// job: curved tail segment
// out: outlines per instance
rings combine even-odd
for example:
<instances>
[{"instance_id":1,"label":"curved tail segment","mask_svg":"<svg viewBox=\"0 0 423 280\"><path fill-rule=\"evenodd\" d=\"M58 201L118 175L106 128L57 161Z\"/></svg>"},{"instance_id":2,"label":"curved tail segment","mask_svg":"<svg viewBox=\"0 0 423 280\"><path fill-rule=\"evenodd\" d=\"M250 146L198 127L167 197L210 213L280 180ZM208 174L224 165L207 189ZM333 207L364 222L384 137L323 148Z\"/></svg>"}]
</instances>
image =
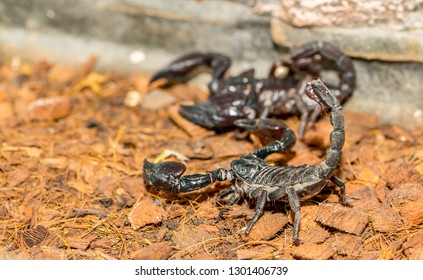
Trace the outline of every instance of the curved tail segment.
<instances>
[{"instance_id":1,"label":"curved tail segment","mask_svg":"<svg viewBox=\"0 0 423 280\"><path fill-rule=\"evenodd\" d=\"M314 41L305 44L292 51L291 56L294 66L295 66L301 69L310 65L310 63L315 55L319 55L325 60L332 61L339 72L339 85L334 87L330 86L337 98L342 101L347 99L351 95L355 88L356 82L356 72L352 60L336 47L329 43L321 41ZM319 70L315 72L318 74Z\"/></svg>"},{"instance_id":2,"label":"curved tail segment","mask_svg":"<svg viewBox=\"0 0 423 280\"><path fill-rule=\"evenodd\" d=\"M330 135L330 148L326 152L326 160L319 165L319 173L322 178L330 178L333 172L338 166L342 154L342 150L345 140L344 121L344 117L341 106L339 102L325 85L319 80L313 80L306 85L306 93L308 97L317 102L325 109L330 110L330 121L334 129Z\"/></svg>"}]
</instances>

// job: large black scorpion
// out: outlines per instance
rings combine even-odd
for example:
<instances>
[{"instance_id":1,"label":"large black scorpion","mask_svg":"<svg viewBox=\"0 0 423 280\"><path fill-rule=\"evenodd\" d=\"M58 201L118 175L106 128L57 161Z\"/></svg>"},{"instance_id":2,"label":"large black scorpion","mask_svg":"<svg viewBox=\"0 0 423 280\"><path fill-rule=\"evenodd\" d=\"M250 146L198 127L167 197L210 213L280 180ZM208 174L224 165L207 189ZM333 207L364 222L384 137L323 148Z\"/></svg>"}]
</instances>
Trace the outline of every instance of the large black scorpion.
<instances>
[{"instance_id":1,"label":"large black scorpion","mask_svg":"<svg viewBox=\"0 0 423 280\"><path fill-rule=\"evenodd\" d=\"M313 125L321 113L317 104L308 98L304 91L305 85L310 81L321 76L324 65L333 66L339 75L339 85L327 85L340 102L345 101L352 93L355 87L356 74L352 60L331 44L320 41L314 41L303 45L291 52L290 57L291 62L276 61L271 68L268 78L262 79L254 78L254 70L252 69L232 78L224 76L231 64L230 58L224 55L215 53L192 53L184 56L171 63L168 67L157 73L151 78L150 83L163 79L169 83L178 83L187 80L203 66L212 70L212 79L208 86L211 96L209 100L192 106L182 105L179 110L181 115L192 122L211 129L224 129L230 127L238 127L245 128L240 119L250 119L299 114L301 121L299 136L302 140L307 125ZM284 76L280 77L278 69L283 69L287 70Z\"/></svg>"},{"instance_id":2,"label":"large black scorpion","mask_svg":"<svg viewBox=\"0 0 423 280\"><path fill-rule=\"evenodd\" d=\"M299 241L298 237L300 217L300 200L305 200L319 193L329 180L340 187L340 200L343 205L349 205L346 199L345 186L342 180L333 174L339 163L345 138L344 127L344 118L341 105L337 99L320 80L313 80L305 85L305 94L326 109L330 110L330 121L334 128L330 135L330 147L326 152L326 159L319 166L312 166L306 165L285 167L270 165L264 160L271 153L287 151L295 144L295 134L287 127L281 128L279 125L281 140L275 140L279 145L269 144L255 153L243 156L231 162L231 168L228 170L221 168L202 174L195 174L182 176L186 169L185 165L179 162L168 161L155 164L144 160L144 177L147 183L165 191L177 193L191 191L206 187L216 181L222 181L226 180L232 182L233 186L221 192L218 196L219 200L231 194L226 206L221 210L217 218L219 220L228 208L244 197L256 202L256 211L244 232L248 235L254 224L263 213L266 202L280 200L289 202L290 207L295 214L294 221L293 242L298 245Z\"/></svg>"}]
</instances>

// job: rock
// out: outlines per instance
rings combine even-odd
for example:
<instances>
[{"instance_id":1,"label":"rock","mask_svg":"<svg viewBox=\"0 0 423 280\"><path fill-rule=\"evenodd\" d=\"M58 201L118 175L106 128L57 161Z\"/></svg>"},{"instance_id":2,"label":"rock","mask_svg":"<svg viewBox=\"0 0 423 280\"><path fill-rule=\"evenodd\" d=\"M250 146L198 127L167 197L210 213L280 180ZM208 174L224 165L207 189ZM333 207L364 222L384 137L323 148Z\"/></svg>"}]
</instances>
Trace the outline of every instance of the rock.
<instances>
[{"instance_id":1,"label":"rock","mask_svg":"<svg viewBox=\"0 0 423 280\"><path fill-rule=\"evenodd\" d=\"M294 47L309 41L320 40L330 42L337 46L349 56L370 60L395 61L408 61L423 62L423 34L422 30L402 31L393 32L390 28L371 27L367 26L361 27L316 27L312 29L295 27L288 23L274 17L271 22L272 39L279 45L287 47Z\"/></svg>"},{"instance_id":2,"label":"rock","mask_svg":"<svg viewBox=\"0 0 423 280\"><path fill-rule=\"evenodd\" d=\"M293 24L300 27L311 26L342 26L346 27L367 26L378 26L385 25L391 27L392 30L409 29L415 27L422 26L423 22L421 17L422 11L420 8L421 1L417 0L409 0L405 6L402 1L390 0L381 1L379 0L369 0L365 2L359 1L325 0L318 1L310 0L291 0L289 1L281 1L280 5L274 4L272 8L273 15Z\"/></svg>"},{"instance_id":3,"label":"rock","mask_svg":"<svg viewBox=\"0 0 423 280\"><path fill-rule=\"evenodd\" d=\"M28 105L28 112L30 119L35 120L54 120L59 119L65 117L70 114L71 108L71 99L66 96L57 96L43 99L39 99L32 102Z\"/></svg>"},{"instance_id":4,"label":"rock","mask_svg":"<svg viewBox=\"0 0 423 280\"><path fill-rule=\"evenodd\" d=\"M423 101L418 94L421 88L420 78L423 74L423 68L421 64L423 60L423 31L419 29L402 31L394 31L388 28L370 27L324 27L302 28L296 27L277 18L272 18L271 23L272 38L277 45L286 48L294 48L308 41L321 40L331 43L351 57L361 60L353 60L357 74L357 87L352 96L344 106L345 110L375 113L380 117L381 122L388 123L399 123L411 129L416 125L423 124L423 119L420 114L423 107ZM407 86L403 87L406 80Z\"/></svg>"}]
</instances>

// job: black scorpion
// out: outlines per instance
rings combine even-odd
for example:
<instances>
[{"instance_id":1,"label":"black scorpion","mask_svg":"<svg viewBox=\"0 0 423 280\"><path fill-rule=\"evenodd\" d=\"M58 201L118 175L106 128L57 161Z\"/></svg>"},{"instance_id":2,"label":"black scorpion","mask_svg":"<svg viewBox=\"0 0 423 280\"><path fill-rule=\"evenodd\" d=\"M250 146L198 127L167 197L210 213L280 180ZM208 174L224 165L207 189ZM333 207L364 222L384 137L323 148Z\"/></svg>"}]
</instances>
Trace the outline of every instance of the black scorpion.
<instances>
[{"instance_id":1,"label":"black scorpion","mask_svg":"<svg viewBox=\"0 0 423 280\"><path fill-rule=\"evenodd\" d=\"M224 77L231 64L230 58L224 55L216 53L191 53L178 59L152 77L150 83L163 79L170 83L178 83L187 80L203 66L212 70L212 79L208 86L211 98L204 102L192 106L182 105L179 110L180 114L187 119L199 125L212 129L220 130L235 127L245 128L242 119L265 119L272 116L284 116L296 114L300 115L301 123L298 136L302 139L307 126L314 124L322 112L314 101L310 100L304 92L305 85L310 81L321 76L324 67L333 65L339 75L339 85L331 85L325 83L340 102L344 102L352 93L355 87L356 73L351 59L330 43L319 41L313 41L305 44L293 50L290 55L290 62L279 61L274 63L267 78L261 79L254 77L254 70L252 69L233 77ZM285 69L285 75L278 74L280 69ZM260 127L255 127L254 130L260 130Z\"/></svg>"},{"instance_id":2,"label":"black scorpion","mask_svg":"<svg viewBox=\"0 0 423 280\"><path fill-rule=\"evenodd\" d=\"M144 162L144 177L147 183L165 191L178 193L191 191L206 187L216 181L231 181L234 185L218 194L218 201L231 194L226 206L220 212L217 218L219 220L228 208L244 197L256 202L256 210L244 233L248 235L256 221L260 218L263 213L266 202L280 200L289 202L290 207L295 214L294 220L293 243L299 244L300 201L305 200L319 193L329 180L340 187L340 202L346 206L351 205L346 201L345 186L342 180L333 174L339 163L345 138L344 127L344 118L341 105L337 99L320 80L315 80L308 83L305 88L306 95L326 109L330 110L330 121L334 128L330 135L330 146L326 152L326 159L319 166L312 166L306 165L285 167L270 165L264 160L269 154L288 150L295 144L295 134L287 126L279 133L282 135L281 140L276 140L279 149L275 149L276 145L269 145L273 148L265 147L254 153L243 156L231 162L231 168L228 170L221 168L202 174L195 174L182 176L186 169L185 165L179 162L163 162L154 164L146 160Z\"/></svg>"}]
</instances>

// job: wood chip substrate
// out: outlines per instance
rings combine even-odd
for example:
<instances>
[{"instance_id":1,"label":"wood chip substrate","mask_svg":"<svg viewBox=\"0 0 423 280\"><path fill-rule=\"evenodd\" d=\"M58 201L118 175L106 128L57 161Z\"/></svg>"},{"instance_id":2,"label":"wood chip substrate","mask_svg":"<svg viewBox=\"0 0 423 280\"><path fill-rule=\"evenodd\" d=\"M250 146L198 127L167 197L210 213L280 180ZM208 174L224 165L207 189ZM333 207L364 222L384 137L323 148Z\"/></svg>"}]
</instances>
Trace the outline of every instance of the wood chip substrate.
<instances>
[{"instance_id":1,"label":"wood chip substrate","mask_svg":"<svg viewBox=\"0 0 423 280\"><path fill-rule=\"evenodd\" d=\"M264 214L247 237L243 232L254 213L254 201L242 201L229 209L221 220L215 221L223 202L216 201L217 194L231 185L227 182L219 182L197 191L183 194L170 194L147 185L143 177L143 160L171 160L183 162L187 165L186 174L202 173L219 167L228 168L232 160L254 151L262 145L258 138L236 130L217 133L195 125L178 115L178 105L204 101L208 98L207 87L190 82L166 88L148 86L148 76L138 73L126 76L95 71L96 57L90 57L85 63L75 69L42 61L31 65L16 58L0 64L0 259L155 259L159 260L192 259L367 259L423 259L423 126L406 129L396 124L381 124L376 116L370 113L345 111L346 140L340 165L336 174L346 182L347 196L353 207L347 208L339 203L339 188L330 184L318 195L302 203L299 236L302 242L299 246L292 245L293 217L289 205L283 202L272 202L267 205ZM317 164L324 160L332 128L326 115L321 117L314 129L308 129L304 141L298 141L291 151L266 158L269 164L282 165ZM299 120L295 115L283 120L294 130L298 132Z\"/></svg>"}]
</instances>

